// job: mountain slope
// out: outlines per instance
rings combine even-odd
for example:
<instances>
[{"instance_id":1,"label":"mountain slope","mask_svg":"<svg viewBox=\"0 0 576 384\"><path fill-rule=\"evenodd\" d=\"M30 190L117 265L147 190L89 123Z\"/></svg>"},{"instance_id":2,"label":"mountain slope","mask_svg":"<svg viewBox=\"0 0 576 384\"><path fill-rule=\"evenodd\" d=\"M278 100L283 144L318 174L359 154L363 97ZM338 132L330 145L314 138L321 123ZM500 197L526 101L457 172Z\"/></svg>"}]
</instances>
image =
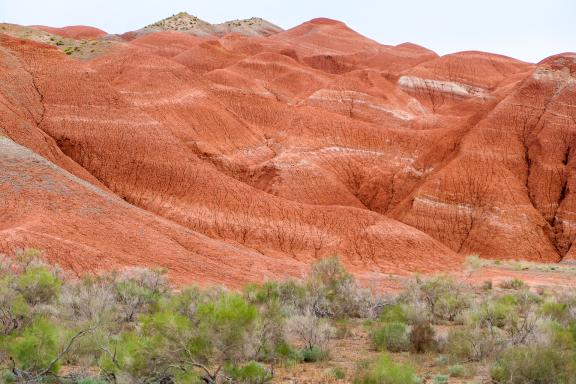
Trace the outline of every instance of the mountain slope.
<instances>
[{"instance_id":1,"label":"mountain slope","mask_svg":"<svg viewBox=\"0 0 576 384\"><path fill-rule=\"evenodd\" d=\"M26 40L26 34L0 34L0 132L4 151L2 176L5 200L0 223L0 247L6 251L21 245L45 248L48 258L76 271L141 264L168 267L177 281L223 282L229 285L281 276L298 276L309 262L336 252L359 277L378 280L387 274L457 270L468 253L499 259L516 258L552 262L574 259L573 216L576 212L572 194L576 114L575 55L563 54L535 65L483 52L463 52L442 57L413 43L387 47L358 34L339 22L319 18L287 31L277 30L258 20L246 30L244 21L219 28L182 13L175 19L120 37L95 37L94 43L110 45L89 57L61 52L48 38L41 42ZM69 191L42 196L47 184L55 191Z\"/></svg>"}]
</instances>

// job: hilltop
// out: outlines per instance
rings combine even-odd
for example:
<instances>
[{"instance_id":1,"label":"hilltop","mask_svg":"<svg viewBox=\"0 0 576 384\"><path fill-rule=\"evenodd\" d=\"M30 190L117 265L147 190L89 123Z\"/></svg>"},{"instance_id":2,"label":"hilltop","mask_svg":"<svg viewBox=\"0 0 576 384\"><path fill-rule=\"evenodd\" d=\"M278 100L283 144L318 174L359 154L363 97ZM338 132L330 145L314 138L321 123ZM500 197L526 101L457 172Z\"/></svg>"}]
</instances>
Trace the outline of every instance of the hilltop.
<instances>
[{"instance_id":1,"label":"hilltop","mask_svg":"<svg viewBox=\"0 0 576 384\"><path fill-rule=\"evenodd\" d=\"M211 24L197 17L184 12L179 13L146 26L140 30L134 32L138 34L166 31L177 31L203 37L208 36L221 36L231 33L236 33L247 36L266 36L283 31L280 27L260 18L253 18L241 20L235 20L217 24Z\"/></svg>"}]
</instances>

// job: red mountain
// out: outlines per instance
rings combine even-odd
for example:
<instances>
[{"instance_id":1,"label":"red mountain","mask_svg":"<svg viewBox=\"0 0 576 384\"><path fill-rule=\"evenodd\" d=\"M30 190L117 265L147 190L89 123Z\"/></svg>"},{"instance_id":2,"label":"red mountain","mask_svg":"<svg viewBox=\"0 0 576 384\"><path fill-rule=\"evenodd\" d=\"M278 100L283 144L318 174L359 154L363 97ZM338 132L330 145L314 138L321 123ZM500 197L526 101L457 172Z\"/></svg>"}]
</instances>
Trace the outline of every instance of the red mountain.
<instances>
[{"instance_id":1,"label":"red mountain","mask_svg":"<svg viewBox=\"0 0 576 384\"><path fill-rule=\"evenodd\" d=\"M0 249L6 252L19 247L40 247L51 261L78 272L138 265L167 267L177 282L220 282L230 285L285 276L298 276L311 261L335 253L362 279L377 279L388 274L457 270L466 256L475 252L486 258L552 262L576 260L576 172L576 54L565 52L534 65L499 55L471 51L442 56L415 44L382 45L333 20L316 19L286 31L258 18L215 25L181 13L140 30L116 37L94 29L0 26Z\"/></svg>"}]
</instances>

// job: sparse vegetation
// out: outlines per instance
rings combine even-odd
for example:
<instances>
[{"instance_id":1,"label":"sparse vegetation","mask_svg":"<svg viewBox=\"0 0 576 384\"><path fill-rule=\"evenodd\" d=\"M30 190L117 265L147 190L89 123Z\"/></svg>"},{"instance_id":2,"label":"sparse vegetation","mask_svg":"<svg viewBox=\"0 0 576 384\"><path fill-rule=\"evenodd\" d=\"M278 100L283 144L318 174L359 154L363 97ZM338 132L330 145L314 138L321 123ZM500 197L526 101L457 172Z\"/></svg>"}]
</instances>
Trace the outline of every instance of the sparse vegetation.
<instances>
[{"instance_id":1,"label":"sparse vegetation","mask_svg":"<svg viewBox=\"0 0 576 384\"><path fill-rule=\"evenodd\" d=\"M346 375L345 371L341 368L336 367L331 369L330 368L329 374L333 377L338 380L343 380L346 376Z\"/></svg>"},{"instance_id":2,"label":"sparse vegetation","mask_svg":"<svg viewBox=\"0 0 576 384\"><path fill-rule=\"evenodd\" d=\"M371 338L375 348L380 351L384 351L397 352L404 351L409 349L408 333L405 324L401 322L387 322L372 332Z\"/></svg>"},{"instance_id":3,"label":"sparse vegetation","mask_svg":"<svg viewBox=\"0 0 576 384\"><path fill-rule=\"evenodd\" d=\"M433 383L449 382L454 378L473 378L476 371L496 383L573 383L576 376L576 297L570 292L533 294L523 282L491 289L462 285L447 277L415 278L407 282L405 290L395 297L380 298L360 287L335 257L319 261L303 281L270 282L249 285L239 294L217 287L202 289L190 287L175 291L170 287L165 271L134 268L98 276L72 277L39 261L39 252L22 251L0 262L0 365L2 382L93 383L273 383L277 371L291 372L301 366L320 367L322 380L351 381L355 383L420 383L419 373ZM336 343L344 345L360 338L365 340L365 350L357 360L373 354L372 359L359 363L355 372L332 366L331 361ZM420 365L423 361L431 361L434 373Z\"/></svg>"},{"instance_id":4,"label":"sparse vegetation","mask_svg":"<svg viewBox=\"0 0 576 384\"><path fill-rule=\"evenodd\" d=\"M466 369L463 365L459 364L457 364L449 367L449 373L451 377L465 377L466 375Z\"/></svg>"},{"instance_id":5,"label":"sparse vegetation","mask_svg":"<svg viewBox=\"0 0 576 384\"><path fill-rule=\"evenodd\" d=\"M403 364L394 363L388 355L384 354L374 363L364 363L359 365L356 376L354 380L354 384L418 384L422 382L411 366Z\"/></svg>"},{"instance_id":6,"label":"sparse vegetation","mask_svg":"<svg viewBox=\"0 0 576 384\"><path fill-rule=\"evenodd\" d=\"M500 283L500 287L504 289L508 289L519 290L525 287L525 283L521 280L517 279L512 279L510 280L504 281Z\"/></svg>"}]
</instances>

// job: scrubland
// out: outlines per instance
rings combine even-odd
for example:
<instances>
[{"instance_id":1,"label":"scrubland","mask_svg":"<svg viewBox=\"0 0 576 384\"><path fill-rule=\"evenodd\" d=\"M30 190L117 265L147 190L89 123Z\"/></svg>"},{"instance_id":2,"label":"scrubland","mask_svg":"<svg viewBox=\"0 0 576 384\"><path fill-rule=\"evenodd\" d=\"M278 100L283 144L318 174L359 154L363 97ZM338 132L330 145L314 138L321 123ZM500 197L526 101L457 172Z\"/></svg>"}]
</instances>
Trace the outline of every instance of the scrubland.
<instances>
[{"instance_id":1,"label":"scrubland","mask_svg":"<svg viewBox=\"0 0 576 384\"><path fill-rule=\"evenodd\" d=\"M42 262L37 251L25 250L3 258L0 267L0 380L5 383L37 382L44 383L346 383L366 384L455 383L576 383L576 294L563 288L556 289L531 287L518 278L495 284L488 280L481 284L465 283L449 276L411 277L404 280L402 290L394 293L376 293L361 287L335 257L319 260L303 279L247 285L240 291L230 291L221 287L172 287L163 270L127 269L103 275L71 276ZM470 263L482 262L473 258Z\"/></svg>"}]
</instances>

